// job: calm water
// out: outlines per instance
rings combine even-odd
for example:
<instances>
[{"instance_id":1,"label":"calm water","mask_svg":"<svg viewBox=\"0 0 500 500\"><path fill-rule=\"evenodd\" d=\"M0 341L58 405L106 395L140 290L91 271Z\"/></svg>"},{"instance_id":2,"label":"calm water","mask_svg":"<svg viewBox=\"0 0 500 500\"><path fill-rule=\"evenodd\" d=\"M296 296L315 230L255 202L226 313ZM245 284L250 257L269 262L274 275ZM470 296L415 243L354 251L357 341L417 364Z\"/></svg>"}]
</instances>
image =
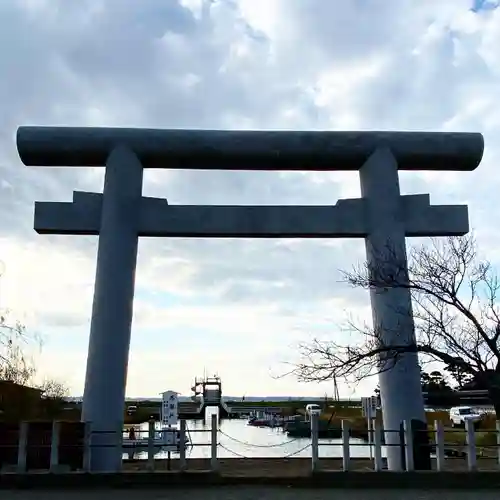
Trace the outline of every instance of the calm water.
<instances>
[{"instance_id":1,"label":"calm water","mask_svg":"<svg viewBox=\"0 0 500 500\"><path fill-rule=\"evenodd\" d=\"M310 438L290 438L281 429L261 428L247 425L247 419L240 420L222 420L219 426L220 430L218 438L218 456L226 458L245 457L284 457L292 455L296 457L311 457ZM208 415L206 423L200 420L187 421L187 427L190 439L194 446L186 448L186 458L210 458L210 419ZM342 445L340 439L320 439L319 457L342 457ZM370 447L363 440L351 439L350 456L354 458L370 457ZM137 450L130 455L125 453L123 458L147 458L147 450ZM155 456L159 458L166 458L168 454L160 450ZM147 437L147 423L141 427L145 431L140 437ZM381 453L385 457L385 448ZM172 458L179 455L172 454ZM204 443L207 446L199 446Z\"/></svg>"}]
</instances>

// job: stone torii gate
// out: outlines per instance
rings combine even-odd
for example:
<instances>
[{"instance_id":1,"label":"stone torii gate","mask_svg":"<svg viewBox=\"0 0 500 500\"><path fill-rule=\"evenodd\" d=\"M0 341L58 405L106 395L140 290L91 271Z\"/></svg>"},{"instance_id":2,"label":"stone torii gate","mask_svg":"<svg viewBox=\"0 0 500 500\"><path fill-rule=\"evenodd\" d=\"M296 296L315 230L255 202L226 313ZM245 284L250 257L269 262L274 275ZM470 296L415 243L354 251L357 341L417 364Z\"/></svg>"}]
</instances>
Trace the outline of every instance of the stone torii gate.
<instances>
[{"instance_id":1,"label":"stone torii gate","mask_svg":"<svg viewBox=\"0 0 500 500\"><path fill-rule=\"evenodd\" d=\"M368 264L374 267L390 246L394 258L406 264L405 236L463 235L469 231L467 206L431 205L428 194L400 196L398 170L472 171L480 164L484 141L480 134L457 133L363 132L281 132L34 127L20 127L17 136L18 152L24 164L30 166L106 166L104 193L74 192L73 202L35 202L34 229L41 234L99 235L97 266L82 415L82 420L92 422L94 445L118 443L102 431L114 431L121 441L132 316L138 237L271 238L365 238ZM167 199L142 197L143 168L246 170L360 171L362 199L341 199L333 206L195 206L169 205ZM379 374L385 430L396 430L405 419L425 420L417 354L406 353L394 368ZM415 339L410 292L406 289L370 290L374 326L380 330L385 345L411 343ZM121 446L93 448L91 467L97 471L119 470L121 466ZM396 471L402 465L399 448L388 447L389 468ZM399 444L399 436L393 432L386 434L387 444Z\"/></svg>"}]
</instances>

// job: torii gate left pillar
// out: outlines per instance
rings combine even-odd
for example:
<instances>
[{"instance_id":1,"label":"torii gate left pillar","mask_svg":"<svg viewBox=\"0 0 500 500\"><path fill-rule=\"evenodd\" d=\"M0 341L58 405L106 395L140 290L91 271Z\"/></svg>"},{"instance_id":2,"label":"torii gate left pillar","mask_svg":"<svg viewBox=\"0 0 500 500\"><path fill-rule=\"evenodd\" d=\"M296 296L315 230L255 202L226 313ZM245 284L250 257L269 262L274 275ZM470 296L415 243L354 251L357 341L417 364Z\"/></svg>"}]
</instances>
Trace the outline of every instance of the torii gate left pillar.
<instances>
[{"instance_id":1,"label":"torii gate left pillar","mask_svg":"<svg viewBox=\"0 0 500 500\"><path fill-rule=\"evenodd\" d=\"M18 151L26 165L69 166L106 166L104 194L75 192L72 203L47 202L35 204L35 228L39 233L100 235L82 418L93 425L92 471L115 471L121 468L121 436L124 414L124 401L131 329L138 236L261 238L365 238L368 263L377 267L387 250L394 251L400 263L406 263L405 236L461 235L468 232L467 206L432 206L427 195L400 196L397 170L474 170L482 159L483 141L481 134L358 132L243 132L171 130L50 128L23 127L18 130ZM143 168L239 169L256 170L359 170L363 198L339 201L333 206L170 206L164 199L146 198L141 196ZM380 375L384 428L393 431L406 419L425 420L417 355L409 353L399 360L396 367ZM371 290L374 323L385 346L409 344L415 341L409 290ZM393 445L388 449L388 464L392 471L401 467L399 450ZM396 433L386 432L386 444L398 444Z\"/></svg>"},{"instance_id":2,"label":"torii gate left pillar","mask_svg":"<svg viewBox=\"0 0 500 500\"><path fill-rule=\"evenodd\" d=\"M137 208L141 203L143 179L143 168L136 155L125 146L120 146L112 151L106 163L106 168L102 204L96 274L82 412L82 420L92 422L92 429L112 432L108 434L94 434L92 444L103 448L100 452L91 454L92 467L97 470L120 470L122 457L116 453L115 447L121 447L124 406L130 343L138 243L139 213Z\"/></svg>"}]
</instances>

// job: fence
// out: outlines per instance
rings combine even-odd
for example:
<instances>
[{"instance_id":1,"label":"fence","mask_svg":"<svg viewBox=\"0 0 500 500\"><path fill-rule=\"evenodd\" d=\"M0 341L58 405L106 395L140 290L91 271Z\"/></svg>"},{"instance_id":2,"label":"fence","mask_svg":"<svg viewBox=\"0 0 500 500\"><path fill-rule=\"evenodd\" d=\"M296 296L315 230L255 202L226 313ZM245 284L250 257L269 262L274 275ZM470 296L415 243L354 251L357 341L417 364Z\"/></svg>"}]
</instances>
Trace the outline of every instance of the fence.
<instances>
[{"instance_id":1,"label":"fence","mask_svg":"<svg viewBox=\"0 0 500 500\"><path fill-rule=\"evenodd\" d=\"M71 470L90 472L91 456L99 446L93 443L91 424L62 422L42 423L37 422L31 423L23 422L16 426L0 424L0 469L2 473L21 473L44 470L53 473L64 473ZM497 422L496 429L487 432L496 434L496 443L478 446L476 437L477 432L472 421L466 421L464 430L445 429L441 422L435 421L434 429L416 430L409 421L403 423L402 429L393 431L382 430L379 423L375 420L369 445L374 454L370 462L374 471L383 471L386 467L384 455L390 445L383 443L384 433L397 432L400 436L400 443L391 445L398 447L401 454L404 471L412 471L419 468L415 462L417 447L430 447L433 455L433 470L446 471L448 461L458 458L465 462L467 471L477 471L479 460L486 450L489 458L500 471L500 422ZM150 422L147 438L143 439L148 458L142 461L146 470L154 471L156 463L155 455L159 446L158 433L176 432L178 439L176 446L176 470L183 471L188 470L190 459L185 451L193 447L208 447L210 451L208 458L210 471L219 471L220 459L218 450L223 449L243 458L247 458L229 449L219 441L220 434L238 443L259 448L278 447L297 440L293 439L270 445L246 443L219 430L217 414L212 416L210 429L188 429L185 420L180 421L179 429L156 429L154 422ZM353 442L349 421L343 419L340 442L324 442L319 439L319 415L311 415L311 439L301 438L301 446L284 458L292 458L307 449L311 449L310 470L314 472L321 469L320 449L324 446L341 447L341 470L346 471L352 470L351 447L368 445L357 440ZM465 446L451 446L446 443L445 435L454 432L465 433ZM205 443L193 443L190 436L198 432L210 432L210 441ZM123 448L124 442L121 435L116 445ZM419 433L425 433L425 440L418 437Z\"/></svg>"},{"instance_id":2,"label":"fence","mask_svg":"<svg viewBox=\"0 0 500 500\"><path fill-rule=\"evenodd\" d=\"M402 423L402 428L398 430L383 430L378 420L374 420L372 429L370 433L369 445L373 452L373 471L381 471L387 468L386 460L383 456L383 449L387 450L391 445L399 448L401 455L402 470L409 471L419 470L415 465L416 451L424 451L427 455L431 454L434 464L433 469L439 472L447 470L446 461L458 459L466 460L467 470L471 472L478 470L478 458L488 458L496 461L496 468L500 470L500 421L496 423L496 428L492 430L483 429L482 433L496 434L496 443L478 446L476 438L477 432L473 421L465 420L464 429L446 429L441 421L436 420L432 429L414 429L410 420ZM342 469L346 471L350 470L351 455L350 450L352 446L364 446L365 444L351 442L351 435L348 420L342 420ZM331 446L335 444L319 442L317 429L318 421L318 415L312 415L311 424L312 471L320 468L319 448L323 446ZM445 438L451 434L462 433L465 431L465 446L456 443L447 444ZM398 444L383 444L383 436L390 433L398 433L400 437Z\"/></svg>"}]
</instances>

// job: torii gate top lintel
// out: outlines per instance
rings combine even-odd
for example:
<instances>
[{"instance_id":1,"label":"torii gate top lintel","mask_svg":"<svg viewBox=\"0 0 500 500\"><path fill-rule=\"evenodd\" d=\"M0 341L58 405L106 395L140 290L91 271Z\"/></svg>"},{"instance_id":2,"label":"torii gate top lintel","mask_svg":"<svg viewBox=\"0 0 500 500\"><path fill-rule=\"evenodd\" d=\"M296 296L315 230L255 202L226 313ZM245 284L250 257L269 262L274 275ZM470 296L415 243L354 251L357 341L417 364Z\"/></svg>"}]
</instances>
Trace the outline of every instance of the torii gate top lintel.
<instances>
[{"instance_id":1,"label":"torii gate top lintel","mask_svg":"<svg viewBox=\"0 0 500 500\"><path fill-rule=\"evenodd\" d=\"M104 166L112 150L119 145L127 146L136 154L144 168L227 170L291 170L314 171L355 171L360 169L375 150L382 147L389 148L397 161L399 170L422 171L472 171L478 166L482 158L484 143L482 135L478 133L426 132L379 132L363 131L359 132L319 131L236 131L214 130L160 129L25 126L17 130L17 147L22 162L28 166L61 166L65 167Z\"/></svg>"}]
</instances>

